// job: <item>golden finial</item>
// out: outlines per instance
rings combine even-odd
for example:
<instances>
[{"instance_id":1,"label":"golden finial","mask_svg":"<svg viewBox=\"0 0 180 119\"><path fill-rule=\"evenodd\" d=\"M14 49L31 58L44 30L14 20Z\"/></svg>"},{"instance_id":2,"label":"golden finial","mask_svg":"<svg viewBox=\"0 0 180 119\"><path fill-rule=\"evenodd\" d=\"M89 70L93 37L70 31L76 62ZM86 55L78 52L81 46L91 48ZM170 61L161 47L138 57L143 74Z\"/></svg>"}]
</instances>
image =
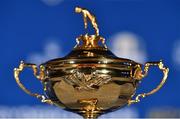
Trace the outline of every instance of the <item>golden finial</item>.
<instances>
[{"instance_id":1,"label":"golden finial","mask_svg":"<svg viewBox=\"0 0 180 119\"><path fill-rule=\"evenodd\" d=\"M95 31L95 35L88 35L88 33L84 35L80 35L77 39L76 37L76 41L77 43L76 48L87 48L85 49L90 48L90 49L95 48L99 48L103 49L101 48L105 49L107 48L105 44L105 39L99 35L99 31L97 22L95 16L88 11L87 9L79 7L76 7L75 10L76 13L81 13L83 14L84 26L86 30L88 25L88 20L90 21ZM103 46L103 47L98 44L99 41L101 41L101 42ZM80 45L80 41L82 41L83 42L81 46Z\"/></svg>"},{"instance_id":2,"label":"golden finial","mask_svg":"<svg viewBox=\"0 0 180 119\"><path fill-rule=\"evenodd\" d=\"M85 29L87 29L88 22L88 18L89 19L92 25L95 30L96 36L99 36L99 31L96 19L94 15L92 14L86 9L78 7L76 7L75 10L76 13L82 13L83 15L83 17Z\"/></svg>"}]
</instances>

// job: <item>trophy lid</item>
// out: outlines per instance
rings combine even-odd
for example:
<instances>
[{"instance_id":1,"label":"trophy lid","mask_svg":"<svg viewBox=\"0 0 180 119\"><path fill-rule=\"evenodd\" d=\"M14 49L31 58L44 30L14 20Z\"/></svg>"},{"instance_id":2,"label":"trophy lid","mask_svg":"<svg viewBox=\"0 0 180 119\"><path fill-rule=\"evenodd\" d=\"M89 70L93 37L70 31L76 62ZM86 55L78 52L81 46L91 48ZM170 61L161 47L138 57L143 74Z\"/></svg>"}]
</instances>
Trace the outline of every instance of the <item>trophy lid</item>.
<instances>
[{"instance_id":1,"label":"trophy lid","mask_svg":"<svg viewBox=\"0 0 180 119\"><path fill-rule=\"evenodd\" d=\"M76 41L77 43L73 49L69 54L64 57L51 60L43 64L43 65L50 66L58 67L60 65L56 65L59 63L63 64L84 63L103 63L107 64L110 63L115 62L122 65L126 65L129 66L133 64L137 64L137 63L131 60L123 58L120 58L114 55L107 47L105 43L105 38L99 35L99 30L97 22L95 16L85 9L84 8L76 7L75 10L76 13L81 13L83 14L84 24L85 29L87 29L88 21L88 19L91 23L95 31L95 34L90 35L87 33L76 38Z\"/></svg>"}]
</instances>

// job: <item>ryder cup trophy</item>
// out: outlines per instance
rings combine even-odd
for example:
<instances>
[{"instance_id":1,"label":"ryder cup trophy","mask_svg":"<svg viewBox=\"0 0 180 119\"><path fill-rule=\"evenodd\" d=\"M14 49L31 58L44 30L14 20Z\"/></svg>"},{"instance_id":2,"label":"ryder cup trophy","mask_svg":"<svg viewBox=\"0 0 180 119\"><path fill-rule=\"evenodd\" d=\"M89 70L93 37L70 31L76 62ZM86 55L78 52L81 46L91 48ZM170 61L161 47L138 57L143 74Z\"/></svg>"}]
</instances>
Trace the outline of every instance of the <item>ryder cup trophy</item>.
<instances>
[{"instance_id":1,"label":"ryder cup trophy","mask_svg":"<svg viewBox=\"0 0 180 119\"><path fill-rule=\"evenodd\" d=\"M165 82L167 78L169 69L164 66L162 61L154 62L148 62L143 65L129 59L120 58L114 55L107 47L105 43L105 39L99 35L99 30L97 22L95 16L86 9L78 7L76 7L74 12L82 14L84 22L85 29L87 29L88 21L91 23L95 31L95 34L91 35L87 33L76 38L77 43L71 52L67 56L60 58L51 60L44 63L39 66L39 67L34 64L27 63L21 62L18 68L15 68L14 72L14 76L18 85L23 90L28 94L37 98L41 100L42 102L55 105L60 107L64 109L81 115L86 119L92 119L96 118L101 115L121 108L127 105L130 105L134 103L140 102L141 99L146 97L158 91L162 87ZM140 82L148 73L148 71L151 66L156 66L163 72L163 77L159 85L154 89L147 93L137 94L136 96L135 92ZM19 78L20 73L22 72L24 68L32 68L34 75L43 85L44 95L39 94L30 92L20 81Z\"/></svg>"}]
</instances>

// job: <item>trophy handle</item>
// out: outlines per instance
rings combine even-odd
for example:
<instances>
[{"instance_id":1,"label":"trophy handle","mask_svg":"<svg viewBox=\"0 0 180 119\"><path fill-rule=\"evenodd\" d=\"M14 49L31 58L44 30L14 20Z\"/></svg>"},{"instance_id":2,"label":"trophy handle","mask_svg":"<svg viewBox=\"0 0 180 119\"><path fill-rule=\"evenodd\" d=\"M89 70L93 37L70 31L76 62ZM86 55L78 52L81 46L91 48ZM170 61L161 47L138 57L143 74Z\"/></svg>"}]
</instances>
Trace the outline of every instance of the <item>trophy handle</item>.
<instances>
[{"instance_id":1,"label":"trophy handle","mask_svg":"<svg viewBox=\"0 0 180 119\"><path fill-rule=\"evenodd\" d=\"M163 66L165 65L163 64L162 60L158 61L160 62L149 62L145 63L144 72L142 73L140 77L145 78L143 77L147 76L148 72L150 66L158 66L161 71L162 71L164 76L163 77L159 85L154 89L147 93L138 94L133 101L131 98L128 102L128 105L130 105L134 103L140 102L140 98L145 98L145 97L153 94L157 92L164 84L165 83L168 76L169 68Z\"/></svg>"},{"instance_id":2,"label":"trophy handle","mask_svg":"<svg viewBox=\"0 0 180 119\"><path fill-rule=\"evenodd\" d=\"M38 70L37 66L35 65L37 64L24 63L22 60L19 66L19 67L14 69L14 76L17 83L22 90L28 94L41 100L41 102L50 104L54 104L53 103L50 99L48 99L43 95L42 95L35 93L31 93L31 91L29 91L26 87L25 89L24 85L20 82L19 75L23 70L23 69L27 67L28 68L32 68L34 76L39 79L41 80L44 79L45 76L44 71L44 67L42 66L40 66L40 70L39 75L37 74Z\"/></svg>"}]
</instances>

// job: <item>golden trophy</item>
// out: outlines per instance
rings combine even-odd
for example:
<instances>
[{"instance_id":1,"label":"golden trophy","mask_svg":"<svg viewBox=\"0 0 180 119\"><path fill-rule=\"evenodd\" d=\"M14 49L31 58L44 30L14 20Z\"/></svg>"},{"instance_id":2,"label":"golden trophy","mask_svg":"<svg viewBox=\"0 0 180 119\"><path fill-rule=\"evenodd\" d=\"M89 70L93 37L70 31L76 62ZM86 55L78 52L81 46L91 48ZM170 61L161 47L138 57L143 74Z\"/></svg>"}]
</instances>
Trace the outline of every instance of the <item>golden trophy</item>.
<instances>
[{"instance_id":1,"label":"golden trophy","mask_svg":"<svg viewBox=\"0 0 180 119\"><path fill-rule=\"evenodd\" d=\"M158 91L162 87L165 82L167 78L169 69L164 66L162 61L154 62L148 62L143 65L133 61L129 59L119 58L110 51L105 44L105 39L99 35L99 31L97 23L95 16L90 13L87 9L76 7L75 10L76 13L82 13L84 22L85 30L88 25L89 20L95 30L95 34L91 35L87 33L84 35L80 35L76 40L77 44L73 49L67 56L60 58L51 60L44 63L39 66L39 68L34 64L27 63L21 62L18 68L15 68L14 72L14 76L18 85L19 85L21 89L25 91L26 93L39 99L44 103L53 104L62 108L69 111L82 115L86 119L92 119L96 118L101 115L121 108L127 105L130 105L134 103L140 102L141 98L144 98ZM147 93L137 94L139 95L135 96L135 92L137 87L139 83L148 73L148 71L151 66L157 66L163 73L163 77L159 85L154 89ZM32 93L26 88L22 84L19 79L20 74L24 68L32 68L34 75L43 85L45 95L41 95L36 93Z\"/></svg>"}]
</instances>

